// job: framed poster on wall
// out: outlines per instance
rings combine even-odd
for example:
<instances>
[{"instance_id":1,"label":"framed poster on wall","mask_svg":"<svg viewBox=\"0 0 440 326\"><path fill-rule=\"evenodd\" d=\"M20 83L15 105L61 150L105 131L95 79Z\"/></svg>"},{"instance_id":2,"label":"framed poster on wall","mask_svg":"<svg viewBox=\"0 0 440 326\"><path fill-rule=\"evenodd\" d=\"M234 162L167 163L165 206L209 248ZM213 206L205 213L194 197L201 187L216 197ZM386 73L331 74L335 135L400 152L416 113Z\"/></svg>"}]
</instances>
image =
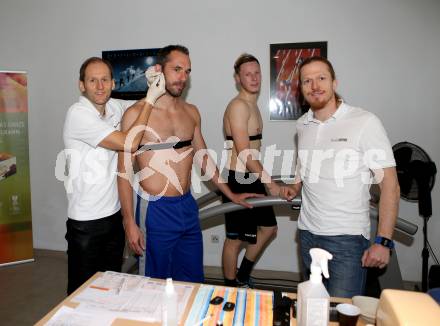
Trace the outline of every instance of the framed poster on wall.
<instances>
[{"instance_id":1,"label":"framed poster on wall","mask_svg":"<svg viewBox=\"0 0 440 326\"><path fill-rule=\"evenodd\" d=\"M270 44L270 99L269 104L270 116L270 120L297 120L300 116L306 112L307 108L298 100L299 90L299 73L298 68L302 61L308 57L317 56L327 57L327 42L292 43Z\"/></svg>"},{"instance_id":2,"label":"framed poster on wall","mask_svg":"<svg viewBox=\"0 0 440 326\"><path fill-rule=\"evenodd\" d=\"M157 58L158 48L153 48L151 49L123 50L107 51L102 51L102 58L110 62L113 69L113 77L115 80L115 87L112 93L112 97L121 99L132 100L137 100L145 97L147 89L147 83L144 72L151 66L156 64Z\"/></svg>"}]
</instances>

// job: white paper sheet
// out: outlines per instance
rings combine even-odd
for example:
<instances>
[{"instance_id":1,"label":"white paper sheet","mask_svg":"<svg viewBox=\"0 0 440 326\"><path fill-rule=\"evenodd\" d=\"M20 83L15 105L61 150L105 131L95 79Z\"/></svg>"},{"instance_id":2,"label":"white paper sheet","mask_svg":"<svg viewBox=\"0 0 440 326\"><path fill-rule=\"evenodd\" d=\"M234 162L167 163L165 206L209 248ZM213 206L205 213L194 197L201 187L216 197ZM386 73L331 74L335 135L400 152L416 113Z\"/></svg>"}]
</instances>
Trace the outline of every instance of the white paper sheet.
<instances>
[{"instance_id":1,"label":"white paper sheet","mask_svg":"<svg viewBox=\"0 0 440 326\"><path fill-rule=\"evenodd\" d=\"M164 288L164 282L155 281L143 276L111 272L107 272L95 280L85 289L71 300L80 304L75 310L87 314L100 314L104 315L109 314L120 318L140 320L152 322L160 322L162 315L162 308ZM180 321L188 302L194 286L188 285L174 284L178 299L178 315Z\"/></svg>"},{"instance_id":2,"label":"white paper sheet","mask_svg":"<svg viewBox=\"0 0 440 326\"><path fill-rule=\"evenodd\" d=\"M115 316L103 314L101 315L94 315L89 313L79 312L76 309L65 306L62 306L52 317L44 326L85 326L83 325L97 326L101 325L103 326L111 324L115 318Z\"/></svg>"}]
</instances>

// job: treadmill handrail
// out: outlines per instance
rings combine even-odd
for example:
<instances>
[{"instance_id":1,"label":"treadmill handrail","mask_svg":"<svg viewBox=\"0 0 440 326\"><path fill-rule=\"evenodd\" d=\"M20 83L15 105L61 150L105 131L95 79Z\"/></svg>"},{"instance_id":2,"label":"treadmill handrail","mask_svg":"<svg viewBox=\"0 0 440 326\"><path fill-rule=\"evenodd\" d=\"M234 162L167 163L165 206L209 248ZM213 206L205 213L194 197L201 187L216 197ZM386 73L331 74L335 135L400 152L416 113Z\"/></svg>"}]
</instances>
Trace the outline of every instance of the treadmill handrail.
<instances>
[{"instance_id":1,"label":"treadmill handrail","mask_svg":"<svg viewBox=\"0 0 440 326\"><path fill-rule=\"evenodd\" d=\"M214 199L215 199L220 196L221 192L219 190L215 190L215 191L210 192L198 198L196 201L199 208L200 210L201 206L202 206Z\"/></svg>"},{"instance_id":2,"label":"treadmill handrail","mask_svg":"<svg viewBox=\"0 0 440 326\"><path fill-rule=\"evenodd\" d=\"M292 201L288 201L276 196L265 196L267 197L255 198L251 198L246 201L255 207L273 206L284 205L296 206L297 207L301 206L301 198L299 197L294 198ZM203 209L199 211L199 218L201 221L215 216L243 209L246 207L230 202ZM401 218L397 218L396 224L395 228L410 235L414 235L418 231L418 226L408 221ZM378 212L376 207L370 204L370 216L373 218L378 216ZM212 195L211 198L212 199L218 196L214 191L214 195Z\"/></svg>"},{"instance_id":3,"label":"treadmill handrail","mask_svg":"<svg viewBox=\"0 0 440 326\"><path fill-rule=\"evenodd\" d=\"M197 201L199 208L214 199L220 196L221 192L218 190L214 190L198 198ZM274 175L276 176L272 176L272 180L276 181L276 182L292 180L294 179L294 175L280 176L282 175Z\"/></svg>"}]
</instances>

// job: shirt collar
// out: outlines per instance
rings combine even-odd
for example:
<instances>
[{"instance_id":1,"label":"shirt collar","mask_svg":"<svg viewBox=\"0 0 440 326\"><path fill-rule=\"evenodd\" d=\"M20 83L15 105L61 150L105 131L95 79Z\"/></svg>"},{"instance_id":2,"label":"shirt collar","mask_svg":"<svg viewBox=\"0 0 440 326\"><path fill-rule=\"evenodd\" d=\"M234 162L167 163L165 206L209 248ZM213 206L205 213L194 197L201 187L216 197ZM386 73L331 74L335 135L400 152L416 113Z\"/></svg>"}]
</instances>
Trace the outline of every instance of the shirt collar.
<instances>
[{"instance_id":1,"label":"shirt collar","mask_svg":"<svg viewBox=\"0 0 440 326\"><path fill-rule=\"evenodd\" d=\"M101 115L99 112L89 99L84 96L81 95L79 98L79 102L85 106L91 109L102 119L108 119L112 117L115 113L111 105L109 105L109 102L111 99L106 103L105 111L105 115Z\"/></svg>"},{"instance_id":2,"label":"shirt collar","mask_svg":"<svg viewBox=\"0 0 440 326\"><path fill-rule=\"evenodd\" d=\"M334 114L333 114L331 118L335 119L339 119L347 112L348 108L347 104L344 103L343 100L340 100L341 102L338 108Z\"/></svg>"},{"instance_id":3,"label":"shirt collar","mask_svg":"<svg viewBox=\"0 0 440 326\"><path fill-rule=\"evenodd\" d=\"M311 122L318 123L324 123L328 121L340 119L343 115L347 112L348 108L347 104L344 103L342 99L341 102L339 106L335 112L329 119L324 122L322 122L314 118L314 115L312 110L310 108L307 112L306 120L305 118L304 120L304 124L308 124Z\"/></svg>"},{"instance_id":4,"label":"shirt collar","mask_svg":"<svg viewBox=\"0 0 440 326\"><path fill-rule=\"evenodd\" d=\"M309 124L311 122L316 122L314 118L314 116L313 112L309 107L309 110L307 112L306 119L304 119L304 124Z\"/></svg>"}]
</instances>

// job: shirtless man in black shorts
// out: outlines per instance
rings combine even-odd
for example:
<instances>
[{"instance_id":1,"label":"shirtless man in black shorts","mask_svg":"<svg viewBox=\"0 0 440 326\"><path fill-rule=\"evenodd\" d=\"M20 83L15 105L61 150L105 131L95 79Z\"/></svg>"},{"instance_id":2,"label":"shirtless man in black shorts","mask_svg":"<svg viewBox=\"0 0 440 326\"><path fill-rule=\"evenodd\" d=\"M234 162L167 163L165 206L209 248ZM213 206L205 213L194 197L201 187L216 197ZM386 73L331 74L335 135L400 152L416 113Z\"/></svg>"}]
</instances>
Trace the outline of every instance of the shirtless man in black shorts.
<instances>
[{"instance_id":1,"label":"shirtless man in black shorts","mask_svg":"<svg viewBox=\"0 0 440 326\"><path fill-rule=\"evenodd\" d=\"M236 61L234 66L235 74L235 80L240 89L238 95L231 100L226 109L223 121L227 148L229 152L227 165L228 171L228 185L233 192L242 193L248 192L266 194L264 182L271 196L279 195L280 187L273 182L258 159L258 155L261 145L263 123L257 102L261 84L261 74L259 62L253 55L243 54ZM272 207L261 207L250 210L242 210L225 214L226 239L224 243L222 260L225 285L232 286L252 287L250 276L253 265L267 243L277 234L277 222ZM238 255L243 241L247 242L246 252L238 271L236 271ZM227 198L223 196L223 202L229 202Z\"/></svg>"}]
</instances>

